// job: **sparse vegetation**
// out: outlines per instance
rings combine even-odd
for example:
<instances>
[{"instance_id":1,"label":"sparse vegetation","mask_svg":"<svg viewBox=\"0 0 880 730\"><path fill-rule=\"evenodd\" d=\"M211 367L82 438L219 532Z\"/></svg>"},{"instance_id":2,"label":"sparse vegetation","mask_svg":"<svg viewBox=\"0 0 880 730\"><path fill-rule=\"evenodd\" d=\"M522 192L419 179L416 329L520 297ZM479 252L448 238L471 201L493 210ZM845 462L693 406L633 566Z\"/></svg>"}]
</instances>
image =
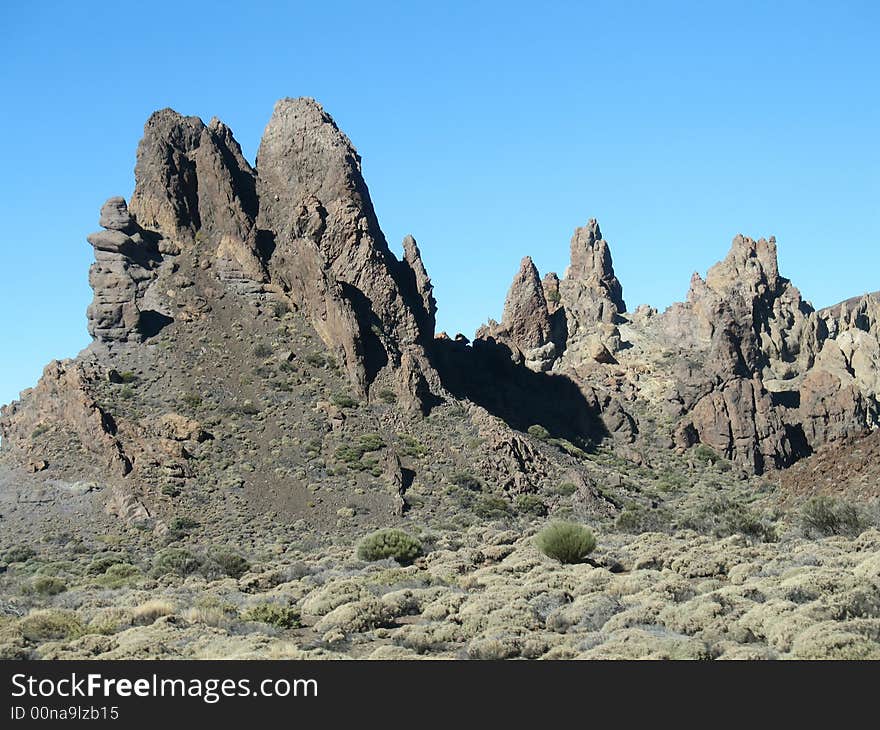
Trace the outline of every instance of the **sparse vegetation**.
<instances>
[{"instance_id":1,"label":"sparse vegetation","mask_svg":"<svg viewBox=\"0 0 880 730\"><path fill-rule=\"evenodd\" d=\"M272 347L264 343L260 343L255 346L253 350L255 357L260 358L269 358L273 353Z\"/></svg>"},{"instance_id":2,"label":"sparse vegetation","mask_svg":"<svg viewBox=\"0 0 880 730\"><path fill-rule=\"evenodd\" d=\"M816 496L808 500L801 509L800 520L803 531L808 536L850 535L857 534L866 526L866 520L858 508L841 500L825 496Z\"/></svg>"},{"instance_id":3,"label":"sparse vegetation","mask_svg":"<svg viewBox=\"0 0 880 730\"><path fill-rule=\"evenodd\" d=\"M550 436L550 432L544 427L538 424L534 424L528 428L528 432L531 436L540 440L547 440Z\"/></svg>"},{"instance_id":4,"label":"sparse vegetation","mask_svg":"<svg viewBox=\"0 0 880 730\"><path fill-rule=\"evenodd\" d=\"M153 575L160 576L168 574L175 574L181 577L184 577L197 571L202 566L202 560L191 552L181 548L166 548L159 553L155 559L152 571Z\"/></svg>"},{"instance_id":5,"label":"sparse vegetation","mask_svg":"<svg viewBox=\"0 0 880 730\"><path fill-rule=\"evenodd\" d=\"M295 607L278 603L268 602L254 605L245 610L242 614L243 620L264 623L282 629L293 629L301 627L301 620L300 613Z\"/></svg>"},{"instance_id":6,"label":"sparse vegetation","mask_svg":"<svg viewBox=\"0 0 880 730\"><path fill-rule=\"evenodd\" d=\"M11 548L4 553L3 560L7 563L23 563L35 557L37 553L31 547L22 545Z\"/></svg>"},{"instance_id":7,"label":"sparse vegetation","mask_svg":"<svg viewBox=\"0 0 880 730\"><path fill-rule=\"evenodd\" d=\"M193 410L198 409L202 404L202 397L195 393L186 393L181 397L181 401L184 405Z\"/></svg>"},{"instance_id":8,"label":"sparse vegetation","mask_svg":"<svg viewBox=\"0 0 880 730\"><path fill-rule=\"evenodd\" d=\"M400 530L394 529L382 529L362 539L357 548L357 555L359 559L370 562L388 558L392 558L402 565L408 565L421 555L423 550L421 542L417 539Z\"/></svg>"},{"instance_id":9,"label":"sparse vegetation","mask_svg":"<svg viewBox=\"0 0 880 730\"><path fill-rule=\"evenodd\" d=\"M378 395L379 399L385 403L389 404L393 404L397 402L397 397L396 393L392 390L386 388L379 391Z\"/></svg>"},{"instance_id":10,"label":"sparse vegetation","mask_svg":"<svg viewBox=\"0 0 880 730\"><path fill-rule=\"evenodd\" d=\"M538 495L534 494L521 494L517 496L515 504L517 511L527 516L538 517L545 516L548 511L546 505Z\"/></svg>"},{"instance_id":11,"label":"sparse vegetation","mask_svg":"<svg viewBox=\"0 0 880 730\"><path fill-rule=\"evenodd\" d=\"M450 478L451 483L460 488L463 489L475 492L479 492L483 490L484 485L482 481L469 472L455 472Z\"/></svg>"},{"instance_id":12,"label":"sparse vegetation","mask_svg":"<svg viewBox=\"0 0 880 730\"><path fill-rule=\"evenodd\" d=\"M343 392L337 392L332 395L331 402L338 407L350 409L358 407L359 403L357 400L348 394Z\"/></svg>"},{"instance_id":13,"label":"sparse vegetation","mask_svg":"<svg viewBox=\"0 0 880 730\"><path fill-rule=\"evenodd\" d=\"M581 524L569 522L557 522L549 525L542 530L536 538L536 544L539 550L547 556L565 564L571 564L581 562L591 552L595 549L596 541L591 531Z\"/></svg>"}]
</instances>

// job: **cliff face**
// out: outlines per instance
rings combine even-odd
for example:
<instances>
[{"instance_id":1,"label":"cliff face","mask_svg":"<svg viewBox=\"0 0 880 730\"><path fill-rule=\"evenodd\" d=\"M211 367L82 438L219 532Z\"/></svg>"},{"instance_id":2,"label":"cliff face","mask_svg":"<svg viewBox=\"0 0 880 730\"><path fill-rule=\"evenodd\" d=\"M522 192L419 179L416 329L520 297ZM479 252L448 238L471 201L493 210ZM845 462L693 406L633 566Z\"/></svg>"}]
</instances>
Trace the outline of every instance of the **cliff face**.
<instances>
[{"instance_id":1,"label":"cliff face","mask_svg":"<svg viewBox=\"0 0 880 730\"><path fill-rule=\"evenodd\" d=\"M382 410L386 431L426 415L438 404L478 409L474 462L497 476L511 495L531 488L556 468L517 433L530 427L584 446L605 439L625 457L646 464L652 449L673 449L684 455L700 444L752 474L788 466L826 444L854 438L880 422L880 295L866 295L817 312L778 271L776 241L735 236L728 256L702 276L694 274L687 300L659 313L644 305L628 313L608 244L595 219L574 231L566 273L540 275L530 256L523 258L508 292L501 320L479 328L473 344L434 335L437 305L419 245L407 235L402 261L392 254L379 224L354 146L316 101L284 98L276 104L252 167L227 126L161 109L148 119L137 153L135 190L129 202L113 196L100 208L99 231L87 236L96 256L88 276L95 295L86 315L93 344L76 359L48 366L39 384L0 413L3 453L35 469L65 462L64 450L84 455L78 468L172 491L196 478L224 484L230 464L255 459L266 475L254 495L272 492L288 473L278 465L296 428L314 436L299 441L355 439L371 428L351 411L353 402ZM209 436L232 417L233 431L219 448ZM223 461L198 463L209 448L226 449ZM255 417L242 437L234 418L244 413ZM298 462L288 467L305 486L309 476ZM196 418L201 402L212 404L211 417ZM392 468L394 485L404 481L400 468Z\"/></svg>"}]
</instances>

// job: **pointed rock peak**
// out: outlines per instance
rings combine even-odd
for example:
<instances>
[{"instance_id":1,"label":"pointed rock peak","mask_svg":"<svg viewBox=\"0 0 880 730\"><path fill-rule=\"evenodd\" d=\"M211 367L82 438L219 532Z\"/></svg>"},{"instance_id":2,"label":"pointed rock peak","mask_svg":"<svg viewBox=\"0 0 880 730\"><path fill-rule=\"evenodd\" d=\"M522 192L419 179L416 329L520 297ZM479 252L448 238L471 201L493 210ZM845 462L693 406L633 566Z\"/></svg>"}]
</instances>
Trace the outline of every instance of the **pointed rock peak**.
<instances>
[{"instance_id":1,"label":"pointed rock peak","mask_svg":"<svg viewBox=\"0 0 880 730\"><path fill-rule=\"evenodd\" d=\"M437 303L433 295L433 286L422 259L420 250L416 241L412 235L407 235L403 240L403 265L409 273L405 280L409 280L421 302L421 306L416 306L421 331L426 339L433 339L436 320Z\"/></svg>"},{"instance_id":2,"label":"pointed rock peak","mask_svg":"<svg viewBox=\"0 0 880 730\"><path fill-rule=\"evenodd\" d=\"M602 296L610 301L619 314L627 310L622 295L622 287L615 275L609 246L603 238L597 220L591 218L586 225L575 230L570 246L571 254L570 264L565 274L566 279L586 283L590 288L597 289Z\"/></svg>"},{"instance_id":3,"label":"pointed rock peak","mask_svg":"<svg viewBox=\"0 0 880 730\"><path fill-rule=\"evenodd\" d=\"M278 202L302 200L308 196L315 196L326 208L336 201L354 202L368 214L371 224L378 229L369 194L361 173L360 157L349 139L317 102L309 98L286 98L278 101L262 138L257 157L257 164L260 180L280 198Z\"/></svg>"},{"instance_id":4,"label":"pointed rock peak","mask_svg":"<svg viewBox=\"0 0 880 730\"><path fill-rule=\"evenodd\" d=\"M542 346L548 341L550 330L549 316L543 288L538 271L530 257L526 256L522 259L520 267L511 284L505 303L502 321L502 325L509 330L511 336L521 349L529 349Z\"/></svg>"},{"instance_id":5,"label":"pointed rock peak","mask_svg":"<svg viewBox=\"0 0 880 730\"><path fill-rule=\"evenodd\" d=\"M708 287L723 295L735 289L755 293L761 295L768 294L775 295L787 281L781 278L779 274L776 241L775 237L756 240L737 233L732 242L731 247L725 259L709 269L705 282Z\"/></svg>"}]
</instances>

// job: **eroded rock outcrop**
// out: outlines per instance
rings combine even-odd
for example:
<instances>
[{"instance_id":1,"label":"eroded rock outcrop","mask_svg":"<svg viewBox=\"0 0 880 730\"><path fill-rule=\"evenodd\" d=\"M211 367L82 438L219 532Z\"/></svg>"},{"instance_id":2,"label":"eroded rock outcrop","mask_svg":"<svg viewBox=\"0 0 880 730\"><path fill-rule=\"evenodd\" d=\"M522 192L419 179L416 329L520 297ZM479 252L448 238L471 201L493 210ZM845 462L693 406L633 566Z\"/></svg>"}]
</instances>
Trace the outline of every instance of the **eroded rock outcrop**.
<instances>
[{"instance_id":1,"label":"eroded rock outcrop","mask_svg":"<svg viewBox=\"0 0 880 730\"><path fill-rule=\"evenodd\" d=\"M272 279L280 282L298 307L306 311L325 342L338 353L355 383L363 393L386 370L405 406L422 407L424 392L440 393L441 387L421 344L433 338L430 296L423 267L410 260L416 283L415 295L402 279L401 266L390 251L380 227L361 171L360 158L353 146L321 106L311 99L284 99L278 102L262 139L257 158L257 189L260 200L259 226L273 234L275 251L269 263ZM421 259L411 246L411 259Z\"/></svg>"}]
</instances>

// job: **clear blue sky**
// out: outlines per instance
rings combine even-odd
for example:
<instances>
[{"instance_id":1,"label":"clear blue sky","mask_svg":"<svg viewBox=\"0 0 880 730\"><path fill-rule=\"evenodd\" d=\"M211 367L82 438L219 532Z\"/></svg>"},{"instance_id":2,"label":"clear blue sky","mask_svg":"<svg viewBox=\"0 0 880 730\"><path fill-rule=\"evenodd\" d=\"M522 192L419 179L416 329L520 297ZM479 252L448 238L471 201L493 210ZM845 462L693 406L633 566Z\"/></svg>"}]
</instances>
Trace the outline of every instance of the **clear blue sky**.
<instances>
[{"instance_id":1,"label":"clear blue sky","mask_svg":"<svg viewBox=\"0 0 880 730\"><path fill-rule=\"evenodd\" d=\"M782 270L817 307L880 287L880 4L873 2L701 2L455 3L195 3L180 1L149 3L3 3L0 12L3 63L0 67L0 241L2 245L0 404L35 382L45 363L87 346L85 309L91 298L86 276L93 252L84 237L97 227L98 207L111 194L131 195L136 146L149 113L164 106L229 123L251 161L276 98L308 94L320 100L358 147L381 223L396 252L405 233L415 234L435 284L441 329L470 333L489 316L499 319L506 290L522 255L531 254L542 272L565 270L571 231L592 216L600 221L630 308L644 301L662 308L685 295L691 273L723 258L735 233L778 237Z\"/></svg>"}]
</instances>

